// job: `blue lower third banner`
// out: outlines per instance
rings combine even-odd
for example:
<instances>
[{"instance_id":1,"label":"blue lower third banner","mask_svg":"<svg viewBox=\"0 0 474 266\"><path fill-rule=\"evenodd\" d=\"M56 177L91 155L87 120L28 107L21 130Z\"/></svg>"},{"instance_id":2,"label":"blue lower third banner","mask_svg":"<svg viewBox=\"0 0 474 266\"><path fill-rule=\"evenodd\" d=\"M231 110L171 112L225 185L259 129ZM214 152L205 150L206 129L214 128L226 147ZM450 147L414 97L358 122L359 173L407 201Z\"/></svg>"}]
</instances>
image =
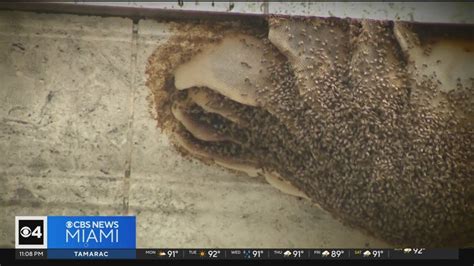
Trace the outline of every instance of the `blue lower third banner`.
<instances>
[{"instance_id":1,"label":"blue lower third banner","mask_svg":"<svg viewBox=\"0 0 474 266\"><path fill-rule=\"evenodd\" d=\"M133 216L47 216L48 237L47 240L48 258L55 259L134 259L136 256L136 218Z\"/></svg>"}]
</instances>

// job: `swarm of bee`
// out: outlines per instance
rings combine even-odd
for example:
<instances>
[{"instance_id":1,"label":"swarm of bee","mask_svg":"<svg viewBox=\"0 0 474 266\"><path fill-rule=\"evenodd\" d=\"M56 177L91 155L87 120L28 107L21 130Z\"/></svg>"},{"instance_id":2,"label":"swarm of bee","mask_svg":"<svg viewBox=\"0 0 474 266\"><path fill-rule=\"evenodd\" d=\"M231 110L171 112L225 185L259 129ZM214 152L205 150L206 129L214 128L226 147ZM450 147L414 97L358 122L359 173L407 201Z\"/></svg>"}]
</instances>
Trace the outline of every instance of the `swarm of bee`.
<instances>
[{"instance_id":1,"label":"swarm of bee","mask_svg":"<svg viewBox=\"0 0 474 266\"><path fill-rule=\"evenodd\" d=\"M311 18L286 18L270 17L267 27L253 27L235 23L181 23L176 34L156 50L149 60L147 85L151 89L159 127L168 134L178 150L209 163L213 163L254 176L261 176L284 192L311 200L345 223L394 244L434 246L463 246L474 240L474 111L474 41L469 27L433 31L431 25L414 25L398 22Z\"/></svg>"}]
</instances>

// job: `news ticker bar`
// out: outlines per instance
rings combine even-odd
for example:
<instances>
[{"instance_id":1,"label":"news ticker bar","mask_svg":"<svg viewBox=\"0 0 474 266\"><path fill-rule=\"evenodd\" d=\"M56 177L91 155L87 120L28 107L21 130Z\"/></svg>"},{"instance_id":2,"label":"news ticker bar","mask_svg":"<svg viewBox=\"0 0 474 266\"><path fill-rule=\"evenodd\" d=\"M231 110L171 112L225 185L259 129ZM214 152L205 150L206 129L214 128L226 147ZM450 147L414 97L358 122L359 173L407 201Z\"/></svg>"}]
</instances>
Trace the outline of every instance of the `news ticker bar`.
<instances>
[{"instance_id":1,"label":"news ticker bar","mask_svg":"<svg viewBox=\"0 0 474 266\"><path fill-rule=\"evenodd\" d=\"M435 249L413 248L404 248L402 249L15 249L15 258L18 260L24 260L33 259L35 260L46 259L128 259L147 260L200 259L204 260L208 259L243 260L256 260L260 259L265 260L459 260L459 249Z\"/></svg>"}]
</instances>

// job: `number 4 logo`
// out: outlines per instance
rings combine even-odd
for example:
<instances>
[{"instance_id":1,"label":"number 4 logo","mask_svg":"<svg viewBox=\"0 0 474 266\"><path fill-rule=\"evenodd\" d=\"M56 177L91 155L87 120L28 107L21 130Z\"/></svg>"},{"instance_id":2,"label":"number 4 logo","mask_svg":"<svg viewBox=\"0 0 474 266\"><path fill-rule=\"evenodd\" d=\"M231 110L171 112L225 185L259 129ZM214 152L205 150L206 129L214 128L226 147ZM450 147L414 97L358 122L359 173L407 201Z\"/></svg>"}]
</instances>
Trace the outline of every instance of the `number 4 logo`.
<instances>
[{"instance_id":1,"label":"number 4 logo","mask_svg":"<svg viewBox=\"0 0 474 266\"><path fill-rule=\"evenodd\" d=\"M37 226L33 231L31 235L34 237L40 238L42 237L41 228L40 226Z\"/></svg>"},{"instance_id":2,"label":"number 4 logo","mask_svg":"<svg viewBox=\"0 0 474 266\"><path fill-rule=\"evenodd\" d=\"M15 247L18 249L47 249L47 216L15 216Z\"/></svg>"}]
</instances>

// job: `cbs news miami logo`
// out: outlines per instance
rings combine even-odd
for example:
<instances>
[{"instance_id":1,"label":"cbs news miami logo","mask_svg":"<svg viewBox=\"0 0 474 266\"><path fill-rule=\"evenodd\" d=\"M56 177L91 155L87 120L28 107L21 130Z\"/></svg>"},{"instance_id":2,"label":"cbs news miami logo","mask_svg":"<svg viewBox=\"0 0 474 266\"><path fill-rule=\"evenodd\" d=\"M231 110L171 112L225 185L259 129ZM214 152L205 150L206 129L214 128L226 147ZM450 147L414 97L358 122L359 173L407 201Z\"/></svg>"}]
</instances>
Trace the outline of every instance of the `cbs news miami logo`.
<instances>
[{"instance_id":1,"label":"cbs news miami logo","mask_svg":"<svg viewBox=\"0 0 474 266\"><path fill-rule=\"evenodd\" d=\"M101 249L135 249L136 245L136 218L133 216L15 216L15 245L16 249Z\"/></svg>"}]
</instances>

